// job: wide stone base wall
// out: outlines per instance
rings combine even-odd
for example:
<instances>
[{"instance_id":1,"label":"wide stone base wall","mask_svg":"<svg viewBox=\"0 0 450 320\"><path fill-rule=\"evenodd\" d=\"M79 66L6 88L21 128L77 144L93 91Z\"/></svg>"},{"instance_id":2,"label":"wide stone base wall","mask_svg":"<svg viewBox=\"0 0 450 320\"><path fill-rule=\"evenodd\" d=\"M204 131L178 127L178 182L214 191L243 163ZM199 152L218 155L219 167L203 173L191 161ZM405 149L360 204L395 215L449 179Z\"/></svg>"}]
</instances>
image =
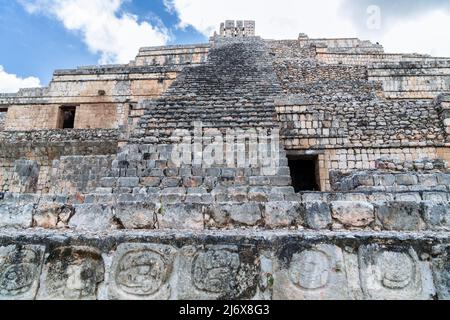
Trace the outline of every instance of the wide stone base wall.
<instances>
[{"instance_id":1,"label":"wide stone base wall","mask_svg":"<svg viewBox=\"0 0 450 320\"><path fill-rule=\"evenodd\" d=\"M0 298L5 299L240 299L449 299L450 233L422 233L320 232L266 231L190 232L186 231L162 232L119 231L101 234L92 234L36 230L21 231L5 229L0 233Z\"/></svg>"}]
</instances>

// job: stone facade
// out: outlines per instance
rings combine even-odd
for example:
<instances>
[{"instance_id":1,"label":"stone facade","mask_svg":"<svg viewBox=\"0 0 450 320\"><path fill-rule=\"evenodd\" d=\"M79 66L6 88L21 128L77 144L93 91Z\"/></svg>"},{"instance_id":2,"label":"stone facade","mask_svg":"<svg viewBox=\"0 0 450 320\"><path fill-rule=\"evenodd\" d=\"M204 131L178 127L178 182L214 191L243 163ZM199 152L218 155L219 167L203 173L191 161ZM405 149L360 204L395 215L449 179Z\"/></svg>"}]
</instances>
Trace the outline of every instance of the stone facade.
<instances>
[{"instance_id":1,"label":"stone facade","mask_svg":"<svg viewBox=\"0 0 450 320\"><path fill-rule=\"evenodd\" d=\"M0 94L0 299L65 299L69 300L120 299L449 299L450 207L450 59L384 52L381 45L355 39L311 39L303 33L295 40L265 40L255 36L255 23L250 21L226 21L208 44L141 48L135 60L126 65L94 66L56 71L48 88L20 90L17 94ZM61 112L69 108L74 113L73 128L65 127ZM315 178L315 187L304 183Z\"/></svg>"},{"instance_id":2,"label":"stone facade","mask_svg":"<svg viewBox=\"0 0 450 320\"><path fill-rule=\"evenodd\" d=\"M255 21L251 21L247 20L243 21L240 20L236 21L232 20L228 20L220 25L220 37L226 37L230 38L235 37L255 37Z\"/></svg>"}]
</instances>

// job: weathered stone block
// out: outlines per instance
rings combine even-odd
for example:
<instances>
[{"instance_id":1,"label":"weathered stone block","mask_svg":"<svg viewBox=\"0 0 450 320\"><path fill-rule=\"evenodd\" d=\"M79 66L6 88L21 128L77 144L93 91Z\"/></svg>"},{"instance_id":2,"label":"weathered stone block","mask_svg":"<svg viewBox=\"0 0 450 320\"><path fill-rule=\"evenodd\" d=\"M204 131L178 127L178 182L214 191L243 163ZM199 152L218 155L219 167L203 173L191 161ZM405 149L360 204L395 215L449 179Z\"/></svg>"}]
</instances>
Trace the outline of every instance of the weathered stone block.
<instances>
[{"instance_id":1,"label":"weathered stone block","mask_svg":"<svg viewBox=\"0 0 450 320\"><path fill-rule=\"evenodd\" d=\"M63 228L67 227L70 220L74 214L74 209L72 206L66 205L59 203L52 203L40 202L33 216L33 226L47 229L58 228Z\"/></svg>"},{"instance_id":2,"label":"weathered stone block","mask_svg":"<svg viewBox=\"0 0 450 320\"><path fill-rule=\"evenodd\" d=\"M375 219L374 212L374 208L372 204L365 202L357 202L337 201L331 203L332 217L337 220L342 224L347 227L353 228L357 228L366 227L373 223Z\"/></svg>"},{"instance_id":3,"label":"weathered stone block","mask_svg":"<svg viewBox=\"0 0 450 320\"><path fill-rule=\"evenodd\" d=\"M391 231L416 231L425 229L425 225L421 217L421 207L420 203L412 202L389 202L385 203L377 203L375 210L377 220L377 224L381 225L383 229Z\"/></svg>"},{"instance_id":4,"label":"weathered stone block","mask_svg":"<svg viewBox=\"0 0 450 320\"><path fill-rule=\"evenodd\" d=\"M206 218L208 218L207 225L209 227L220 228L236 226L255 226L262 223L263 218L261 209L258 203L246 203L244 204L219 204L207 207L205 211Z\"/></svg>"},{"instance_id":5,"label":"weathered stone block","mask_svg":"<svg viewBox=\"0 0 450 320\"><path fill-rule=\"evenodd\" d=\"M307 192L301 194L302 200L304 202L316 202L325 201L328 199L324 198L324 194L319 192Z\"/></svg>"},{"instance_id":6,"label":"weathered stone block","mask_svg":"<svg viewBox=\"0 0 450 320\"><path fill-rule=\"evenodd\" d=\"M446 202L448 201L448 197L446 192L424 192L422 196L422 197L424 201L441 202Z\"/></svg>"},{"instance_id":7,"label":"weathered stone block","mask_svg":"<svg viewBox=\"0 0 450 320\"><path fill-rule=\"evenodd\" d=\"M353 181L353 185L357 187L362 186L374 186L374 181L373 176L364 174L365 175L358 175L354 176Z\"/></svg>"},{"instance_id":8,"label":"weathered stone block","mask_svg":"<svg viewBox=\"0 0 450 320\"><path fill-rule=\"evenodd\" d=\"M427 174L425 175L421 175L417 178L419 178L419 184L424 186L431 187L435 186L438 184L436 175L432 174Z\"/></svg>"},{"instance_id":9,"label":"weathered stone block","mask_svg":"<svg viewBox=\"0 0 450 320\"><path fill-rule=\"evenodd\" d=\"M113 216L112 207L108 205L92 204L86 204L84 205L74 205L75 213L69 223L69 227L73 229L79 230L92 231L101 231L110 230L112 227Z\"/></svg>"},{"instance_id":10,"label":"weathered stone block","mask_svg":"<svg viewBox=\"0 0 450 320\"><path fill-rule=\"evenodd\" d=\"M374 186L392 186L394 185L396 181L396 177L394 175L390 174L384 174L382 175L374 175Z\"/></svg>"},{"instance_id":11,"label":"weathered stone block","mask_svg":"<svg viewBox=\"0 0 450 320\"><path fill-rule=\"evenodd\" d=\"M420 194L418 193L399 193L395 195L395 200L401 202L420 202L422 199Z\"/></svg>"},{"instance_id":12,"label":"weathered stone block","mask_svg":"<svg viewBox=\"0 0 450 320\"><path fill-rule=\"evenodd\" d=\"M33 193L37 191L37 186L39 177L40 167L36 161L24 159L19 159L14 162L14 173L12 179L12 185L20 192L29 193Z\"/></svg>"},{"instance_id":13,"label":"weathered stone block","mask_svg":"<svg viewBox=\"0 0 450 320\"><path fill-rule=\"evenodd\" d=\"M137 203L123 202L119 202L115 208L115 216L121 223L126 229L155 229L157 220L156 214L159 209L157 205L154 203L147 202L143 203L141 202Z\"/></svg>"},{"instance_id":14,"label":"weathered stone block","mask_svg":"<svg viewBox=\"0 0 450 320\"><path fill-rule=\"evenodd\" d=\"M201 177L187 177L183 179L183 185L188 188L196 188L201 186L203 182L203 178Z\"/></svg>"},{"instance_id":15,"label":"weathered stone block","mask_svg":"<svg viewBox=\"0 0 450 320\"><path fill-rule=\"evenodd\" d=\"M428 201L423 203L423 208L424 220L430 230L441 231L450 231L450 203L437 203Z\"/></svg>"},{"instance_id":16,"label":"weathered stone block","mask_svg":"<svg viewBox=\"0 0 450 320\"><path fill-rule=\"evenodd\" d=\"M152 244L136 244L126 243L118 246L113 258L113 261L109 273L107 286L108 290L108 299L131 300L168 300L174 292L176 288L172 288L170 281L172 275L175 256L177 252L173 247L164 245Z\"/></svg>"},{"instance_id":17,"label":"weathered stone block","mask_svg":"<svg viewBox=\"0 0 450 320\"><path fill-rule=\"evenodd\" d=\"M142 177L144 178L140 178L140 184L147 187L158 187L161 183L161 178L159 177Z\"/></svg>"},{"instance_id":18,"label":"weathered stone block","mask_svg":"<svg viewBox=\"0 0 450 320\"><path fill-rule=\"evenodd\" d=\"M102 256L97 250L86 247L61 247L53 250L47 259L44 268L44 272L45 278L41 285L39 292L38 298L48 300L58 300L62 299L67 300L93 300L97 299L97 290L98 284L104 280L104 275L105 271Z\"/></svg>"},{"instance_id":19,"label":"weathered stone block","mask_svg":"<svg viewBox=\"0 0 450 320\"><path fill-rule=\"evenodd\" d=\"M188 246L183 248L179 259L178 272L178 299L185 300L206 300L223 299L227 300L246 299L251 299L256 297L258 285L258 279L260 267L258 260L258 255L254 247L246 246L241 248L237 246L211 246L202 247L198 246Z\"/></svg>"},{"instance_id":20,"label":"weathered stone block","mask_svg":"<svg viewBox=\"0 0 450 320\"><path fill-rule=\"evenodd\" d=\"M103 187L109 188L114 187L116 186L117 180L116 178L106 177L100 179L100 185Z\"/></svg>"},{"instance_id":21,"label":"weathered stone block","mask_svg":"<svg viewBox=\"0 0 450 320\"><path fill-rule=\"evenodd\" d=\"M32 219L35 208L35 204L5 203L0 203L0 227L29 228L32 226Z\"/></svg>"},{"instance_id":22,"label":"weathered stone block","mask_svg":"<svg viewBox=\"0 0 450 320\"><path fill-rule=\"evenodd\" d=\"M230 216L232 222L235 223L248 226L252 226L256 225L261 222L262 218L262 212L259 204L255 203L247 203L245 204L238 204L228 205L224 206L224 210L229 212Z\"/></svg>"},{"instance_id":23,"label":"weathered stone block","mask_svg":"<svg viewBox=\"0 0 450 320\"><path fill-rule=\"evenodd\" d=\"M179 187L181 182L181 179L179 178L163 178L161 184L161 188L168 188Z\"/></svg>"},{"instance_id":24,"label":"weathered stone block","mask_svg":"<svg viewBox=\"0 0 450 320\"><path fill-rule=\"evenodd\" d=\"M329 205L325 202L308 202L304 204L304 217L305 223L308 228L316 230L327 229L331 228L332 222L331 210Z\"/></svg>"},{"instance_id":25,"label":"weathered stone block","mask_svg":"<svg viewBox=\"0 0 450 320\"><path fill-rule=\"evenodd\" d=\"M241 202L246 202L248 198L248 188L246 187L230 187L228 188L227 189L228 198L230 201Z\"/></svg>"},{"instance_id":26,"label":"weathered stone block","mask_svg":"<svg viewBox=\"0 0 450 320\"><path fill-rule=\"evenodd\" d=\"M265 222L265 226L269 228L283 228L293 226L302 225L301 204L297 202L270 202L265 205L265 209L263 214Z\"/></svg>"},{"instance_id":27,"label":"weathered stone block","mask_svg":"<svg viewBox=\"0 0 450 320\"><path fill-rule=\"evenodd\" d=\"M269 188L259 187L251 187L249 190L248 195L248 199L249 201L262 202L267 202L268 200L268 195L270 191L270 189Z\"/></svg>"},{"instance_id":28,"label":"weathered stone block","mask_svg":"<svg viewBox=\"0 0 450 320\"><path fill-rule=\"evenodd\" d=\"M296 251L291 248L286 248L283 255L287 259L277 262L278 266L274 274L273 299L278 300L344 300L350 298L347 276L343 254L341 249L332 245L319 245L309 248L298 248Z\"/></svg>"},{"instance_id":29,"label":"weathered stone block","mask_svg":"<svg viewBox=\"0 0 450 320\"><path fill-rule=\"evenodd\" d=\"M159 229L174 229L197 230L203 230L204 228L203 206L198 204L169 204L167 205L163 205L157 215L157 218Z\"/></svg>"},{"instance_id":30,"label":"weathered stone block","mask_svg":"<svg viewBox=\"0 0 450 320\"><path fill-rule=\"evenodd\" d=\"M442 173L438 174L436 174L437 179L438 183L438 184L443 185L449 186L450 184L450 174Z\"/></svg>"},{"instance_id":31,"label":"weathered stone block","mask_svg":"<svg viewBox=\"0 0 450 320\"><path fill-rule=\"evenodd\" d=\"M432 266L437 294L437 297L441 300L450 300L450 246L446 245L438 245L433 248L433 252L435 257L432 261Z\"/></svg>"},{"instance_id":32,"label":"weathered stone block","mask_svg":"<svg viewBox=\"0 0 450 320\"><path fill-rule=\"evenodd\" d=\"M32 245L13 245L5 247L0 247L0 300L31 300L35 299L39 285L39 281L45 252L45 247Z\"/></svg>"},{"instance_id":33,"label":"weathered stone block","mask_svg":"<svg viewBox=\"0 0 450 320\"><path fill-rule=\"evenodd\" d=\"M360 248L359 252L360 274L361 283L365 299L380 300L404 300L431 299L435 293L432 276L429 263L426 261L420 261L418 255L412 248L398 247L394 247L379 245L368 245Z\"/></svg>"},{"instance_id":34,"label":"weathered stone block","mask_svg":"<svg viewBox=\"0 0 450 320\"><path fill-rule=\"evenodd\" d=\"M118 179L118 183L119 187L131 188L135 187L139 185L139 178L135 177L124 177Z\"/></svg>"},{"instance_id":35,"label":"weathered stone block","mask_svg":"<svg viewBox=\"0 0 450 320\"><path fill-rule=\"evenodd\" d=\"M417 185L418 183L418 178L416 175L408 174L402 174L396 176L396 183L399 185L410 186Z\"/></svg>"},{"instance_id":36,"label":"weathered stone block","mask_svg":"<svg viewBox=\"0 0 450 320\"><path fill-rule=\"evenodd\" d=\"M392 201L396 200L393 194L377 192L375 193L368 195L368 201L373 202Z\"/></svg>"}]
</instances>

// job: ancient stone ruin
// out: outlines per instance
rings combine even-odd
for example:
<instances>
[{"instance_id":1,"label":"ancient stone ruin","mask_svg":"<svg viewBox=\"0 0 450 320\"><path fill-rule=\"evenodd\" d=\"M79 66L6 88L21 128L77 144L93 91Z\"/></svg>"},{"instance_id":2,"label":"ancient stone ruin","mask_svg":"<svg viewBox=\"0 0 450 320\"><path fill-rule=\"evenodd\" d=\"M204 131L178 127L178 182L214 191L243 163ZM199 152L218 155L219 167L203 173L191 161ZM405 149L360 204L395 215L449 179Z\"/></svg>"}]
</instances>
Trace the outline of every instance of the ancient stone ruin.
<instances>
[{"instance_id":1,"label":"ancient stone ruin","mask_svg":"<svg viewBox=\"0 0 450 320\"><path fill-rule=\"evenodd\" d=\"M413 54L386 54L380 45L356 39L312 39L302 33L296 40L268 40L255 36L255 23L227 21L207 44L141 48L135 60L126 65L91 66L56 71L49 86L0 95L0 298L5 299L450 299L450 286L450 59Z\"/></svg>"}]
</instances>

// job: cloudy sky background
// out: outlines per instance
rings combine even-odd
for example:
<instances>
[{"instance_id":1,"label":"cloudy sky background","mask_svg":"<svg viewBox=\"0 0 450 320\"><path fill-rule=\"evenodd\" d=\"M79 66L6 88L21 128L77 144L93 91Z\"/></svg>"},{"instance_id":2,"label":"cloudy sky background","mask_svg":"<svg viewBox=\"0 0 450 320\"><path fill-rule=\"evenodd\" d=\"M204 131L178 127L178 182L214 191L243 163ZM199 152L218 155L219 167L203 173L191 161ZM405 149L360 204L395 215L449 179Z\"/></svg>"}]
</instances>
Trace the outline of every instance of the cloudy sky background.
<instances>
[{"instance_id":1,"label":"cloudy sky background","mask_svg":"<svg viewBox=\"0 0 450 320\"><path fill-rule=\"evenodd\" d=\"M301 31L312 37L357 37L381 43L389 53L411 52L450 57L450 0L279 0L63 0L0 0L0 38L2 43L0 53L0 92L14 92L23 87L46 86L51 79L52 72L57 69L96 64L127 63L135 57L139 47L156 45L206 42L221 22L227 19L246 19L257 20L257 34L265 38L276 39L296 39Z\"/></svg>"}]
</instances>

